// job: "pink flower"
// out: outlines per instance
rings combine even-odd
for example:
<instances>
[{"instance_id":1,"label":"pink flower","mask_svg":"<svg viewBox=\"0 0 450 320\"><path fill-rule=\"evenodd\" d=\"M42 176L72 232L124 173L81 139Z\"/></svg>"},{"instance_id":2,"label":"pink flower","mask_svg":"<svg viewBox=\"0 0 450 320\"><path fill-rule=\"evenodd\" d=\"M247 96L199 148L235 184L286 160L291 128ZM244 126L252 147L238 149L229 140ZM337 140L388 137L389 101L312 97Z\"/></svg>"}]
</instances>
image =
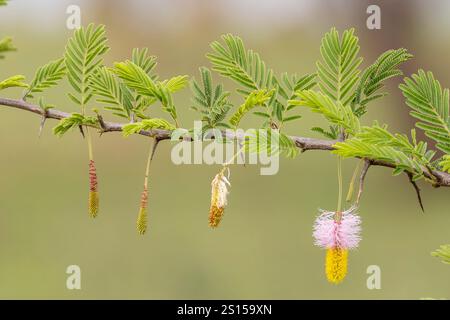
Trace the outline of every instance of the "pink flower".
<instances>
[{"instance_id":1,"label":"pink flower","mask_svg":"<svg viewBox=\"0 0 450 320\"><path fill-rule=\"evenodd\" d=\"M342 212L340 217L338 213L334 212L321 211L321 213L317 218L314 225L313 237L317 246L328 249L334 248L349 249L355 249L358 245L361 239L360 235L361 227L361 219L356 213L357 208L353 205L349 210Z\"/></svg>"}]
</instances>

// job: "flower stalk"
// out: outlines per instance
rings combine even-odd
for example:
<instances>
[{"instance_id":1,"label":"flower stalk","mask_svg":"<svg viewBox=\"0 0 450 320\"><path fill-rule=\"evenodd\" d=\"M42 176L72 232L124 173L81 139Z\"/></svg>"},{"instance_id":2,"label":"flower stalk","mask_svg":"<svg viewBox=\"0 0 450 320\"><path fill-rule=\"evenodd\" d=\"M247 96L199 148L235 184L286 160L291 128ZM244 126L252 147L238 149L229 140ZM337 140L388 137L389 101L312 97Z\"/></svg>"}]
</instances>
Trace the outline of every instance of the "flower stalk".
<instances>
[{"instance_id":1,"label":"flower stalk","mask_svg":"<svg viewBox=\"0 0 450 320\"><path fill-rule=\"evenodd\" d=\"M148 189L150 169L151 163L155 153L159 140L156 139L151 146L148 154L145 172L144 182L144 186L143 190L141 194L141 199L140 206L136 223L137 232L141 235L143 235L146 233L148 225Z\"/></svg>"}]
</instances>

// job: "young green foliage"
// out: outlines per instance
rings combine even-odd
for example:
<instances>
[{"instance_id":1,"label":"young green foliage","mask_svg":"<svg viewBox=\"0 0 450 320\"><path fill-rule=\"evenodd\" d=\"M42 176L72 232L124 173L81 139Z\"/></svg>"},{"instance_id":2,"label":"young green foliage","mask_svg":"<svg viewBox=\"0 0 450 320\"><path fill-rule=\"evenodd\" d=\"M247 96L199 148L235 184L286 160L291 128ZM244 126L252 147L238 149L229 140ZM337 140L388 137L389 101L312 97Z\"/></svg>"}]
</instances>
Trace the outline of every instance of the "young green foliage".
<instances>
[{"instance_id":1,"label":"young green foliage","mask_svg":"<svg viewBox=\"0 0 450 320\"><path fill-rule=\"evenodd\" d=\"M339 135L339 126L337 125L330 125L328 130L324 129L320 127L312 127L311 130L320 134L327 138L334 140L338 139Z\"/></svg>"},{"instance_id":2,"label":"young green foliage","mask_svg":"<svg viewBox=\"0 0 450 320\"><path fill-rule=\"evenodd\" d=\"M450 264L450 245L448 244L446 245L441 245L440 248L431 253L432 256L440 258L442 262L446 264Z\"/></svg>"},{"instance_id":3,"label":"young green foliage","mask_svg":"<svg viewBox=\"0 0 450 320\"><path fill-rule=\"evenodd\" d=\"M297 92L311 89L317 84L316 81L317 74L314 73L310 74L306 74L300 77L294 74L290 78L287 73L283 73L281 77L282 82L289 92L287 95L287 99L292 100L295 98ZM291 105L288 104L287 108L290 110Z\"/></svg>"},{"instance_id":4,"label":"young green foliage","mask_svg":"<svg viewBox=\"0 0 450 320\"><path fill-rule=\"evenodd\" d=\"M148 53L148 48L134 48L132 51L132 56L131 60L134 64L138 66L143 70L154 80L156 80L157 76L156 75L152 75L152 71L153 71L157 64L155 56L150 56Z\"/></svg>"},{"instance_id":5,"label":"young green foliage","mask_svg":"<svg viewBox=\"0 0 450 320\"><path fill-rule=\"evenodd\" d=\"M1 53L15 51L18 49L13 45L12 40L12 38L8 37L6 37L0 40L0 59L4 59L4 55Z\"/></svg>"},{"instance_id":6,"label":"young green foliage","mask_svg":"<svg viewBox=\"0 0 450 320\"><path fill-rule=\"evenodd\" d=\"M191 87L193 95L193 101L194 105L190 108L201 113L204 124L204 130L220 127L230 127L225 123L223 122L227 114L231 107L231 104L228 100L230 93L223 90L223 86L220 84L214 87L212 81L211 72L208 68L200 68L201 79L201 83L196 82L194 78Z\"/></svg>"},{"instance_id":7,"label":"young green foliage","mask_svg":"<svg viewBox=\"0 0 450 320\"><path fill-rule=\"evenodd\" d=\"M312 89L316 84L316 74L306 74L300 77L295 74L290 77L287 73L283 73L281 77L281 82L276 87L277 91L275 96L274 94L268 106L272 106L272 118L276 117L280 121L280 125L301 118L301 115L287 115L288 111L292 110L295 106L290 104L290 99L295 99L295 92L299 91L308 90ZM286 103L280 103L280 100L273 99L277 96L283 98ZM285 91L283 88L283 84L286 89Z\"/></svg>"},{"instance_id":8,"label":"young green foliage","mask_svg":"<svg viewBox=\"0 0 450 320\"><path fill-rule=\"evenodd\" d=\"M450 155L445 155L441 160L439 163L439 164L443 171L450 173Z\"/></svg>"},{"instance_id":9,"label":"young green foliage","mask_svg":"<svg viewBox=\"0 0 450 320\"><path fill-rule=\"evenodd\" d=\"M427 150L427 144L422 141L417 142L415 130L411 131L412 142L405 134L393 134L388 131L386 126L380 126L376 123L370 127L362 127L360 132L354 138L341 142L335 144L336 150L332 152L344 157L354 157L367 158L373 160L385 161L396 166L394 173L396 175L406 171L410 172L414 174L413 180L420 179L423 175L423 167L430 167L432 159L435 155L434 151Z\"/></svg>"},{"instance_id":10,"label":"young green foliage","mask_svg":"<svg viewBox=\"0 0 450 320\"><path fill-rule=\"evenodd\" d=\"M83 114L86 105L92 97L92 92L90 84L90 79L94 74L97 68L102 65L103 60L101 56L110 49L106 44L107 40L105 34L105 29L104 25L94 26L94 24L90 24L86 27L82 27L74 32L74 35L69 39L64 57L67 70L68 80L72 87L79 96L69 93L69 95L72 101L81 106Z\"/></svg>"},{"instance_id":11,"label":"young green foliage","mask_svg":"<svg viewBox=\"0 0 450 320\"><path fill-rule=\"evenodd\" d=\"M266 108L265 112L255 112L254 114L266 119L263 127L280 127L285 122L292 121L300 118L299 114L289 116L284 113L290 110L289 106L286 102L293 96L295 90L304 90L312 88L315 84L315 74L307 74L300 78L295 75L290 78L286 73L282 75L281 83L274 74L272 69L268 68L258 53L246 49L241 38L230 34L222 35L223 44L217 41L211 42L212 53L207 54L207 57L210 61L213 67L212 69L220 74L233 80L241 86L236 90L247 98L253 92L259 90L275 90L271 98L265 104ZM274 120L279 120L277 125Z\"/></svg>"},{"instance_id":12,"label":"young green foliage","mask_svg":"<svg viewBox=\"0 0 450 320\"><path fill-rule=\"evenodd\" d=\"M305 106L310 108L314 112L322 114L328 121L344 128L347 134L355 135L359 132L360 126L359 119L353 112L349 105L345 105L339 102L334 102L328 95L311 90L307 90L303 91L299 91L296 95L301 99L297 100L291 100L290 104L297 106Z\"/></svg>"},{"instance_id":13,"label":"young green foliage","mask_svg":"<svg viewBox=\"0 0 450 320\"><path fill-rule=\"evenodd\" d=\"M272 156L282 154L290 158L295 158L298 154L298 149L295 144L293 140L288 136L282 133L275 129L267 128L265 129L253 129L249 131L244 142L244 149L250 153L254 153L259 154L264 153L268 156Z\"/></svg>"},{"instance_id":14,"label":"young green foliage","mask_svg":"<svg viewBox=\"0 0 450 320\"><path fill-rule=\"evenodd\" d=\"M264 61L260 58L259 54L251 50L246 50L241 38L230 34L221 36L226 46L217 41L212 42L210 45L214 52L207 54L207 57L213 65L213 69L222 75L230 78L242 86L238 91L247 97L253 90L270 89L274 87L274 78L272 69L266 67Z\"/></svg>"},{"instance_id":15,"label":"young green foliage","mask_svg":"<svg viewBox=\"0 0 450 320\"><path fill-rule=\"evenodd\" d=\"M267 101L270 100L274 93L273 89L269 91L264 89L262 90L257 90L252 92L246 97L245 101L232 116L229 121L231 125L235 128L237 128L244 115L251 111L254 108L258 106L264 106Z\"/></svg>"},{"instance_id":16,"label":"young green foliage","mask_svg":"<svg viewBox=\"0 0 450 320\"><path fill-rule=\"evenodd\" d=\"M157 64L155 56L151 56L148 52L148 48L134 48L132 52L132 56L131 61L138 66L143 70L150 76L152 80L156 81L158 77L153 71ZM134 107L133 112L139 117L143 119L148 118L144 113L148 107L157 100L153 97L148 97L142 96L138 94L134 94Z\"/></svg>"},{"instance_id":17,"label":"young green foliage","mask_svg":"<svg viewBox=\"0 0 450 320\"><path fill-rule=\"evenodd\" d=\"M57 136L61 137L62 136L70 130L74 128L83 126L84 125L88 125L95 126L98 124L98 120L95 117L85 116L79 113L72 113L70 116L61 120L56 127L53 128L53 133Z\"/></svg>"},{"instance_id":18,"label":"young green foliage","mask_svg":"<svg viewBox=\"0 0 450 320\"><path fill-rule=\"evenodd\" d=\"M142 96L160 101L163 110L169 113L173 120L177 123L177 111L173 102L172 93L180 90L184 88L188 81L188 76L177 76L164 81L156 81L142 68L131 61L127 60L128 61L117 63L115 65L115 72L124 82L128 87L136 91L136 93Z\"/></svg>"},{"instance_id":19,"label":"young green foliage","mask_svg":"<svg viewBox=\"0 0 450 320\"><path fill-rule=\"evenodd\" d=\"M36 73L34 78L29 87L24 94L23 99L25 99L28 97L32 98L34 93L38 93L42 92L46 89L56 85L58 81L64 77L66 73L66 69L63 58L57 60L49 62L49 63L39 68Z\"/></svg>"},{"instance_id":20,"label":"young green foliage","mask_svg":"<svg viewBox=\"0 0 450 320\"><path fill-rule=\"evenodd\" d=\"M175 130L175 126L174 126L165 120L163 119L158 118L155 118L151 119L145 119L139 122L127 124L123 127L123 136L127 137L133 134L139 133L140 131L147 130L158 129L171 130L169 131Z\"/></svg>"},{"instance_id":21,"label":"young green foliage","mask_svg":"<svg viewBox=\"0 0 450 320\"><path fill-rule=\"evenodd\" d=\"M360 116L366 113L366 108L368 103L387 95L386 91L379 93L379 90L384 87L384 81L394 77L403 75L403 72L397 67L412 58L412 55L408 53L406 49L401 48L394 50L389 50L380 55L373 64L366 68L362 74L357 85L354 98L352 102L352 107L357 115Z\"/></svg>"},{"instance_id":22,"label":"young green foliage","mask_svg":"<svg viewBox=\"0 0 450 320\"><path fill-rule=\"evenodd\" d=\"M112 111L114 115L130 119L133 111L133 97L130 91L116 76L113 72L106 67L100 67L90 79L90 82L93 94L97 96L97 101L106 104L105 109Z\"/></svg>"},{"instance_id":23,"label":"young green foliage","mask_svg":"<svg viewBox=\"0 0 450 320\"><path fill-rule=\"evenodd\" d=\"M354 34L354 29L345 30L341 37L336 29L332 28L330 32L326 33L322 40L320 51L323 60L317 62L317 66L319 82L319 87L322 92L334 101L338 102L345 106L353 100L354 94L353 88L358 79L359 72L358 68L363 59L357 57L360 48L358 44L358 39Z\"/></svg>"},{"instance_id":24,"label":"young green foliage","mask_svg":"<svg viewBox=\"0 0 450 320\"><path fill-rule=\"evenodd\" d=\"M5 88L20 87L27 88L28 86L27 84L23 82L25 80L25 76L21 75L14 75L16 76L12 76L2 81L0 81L0 90L7 89Z\"/></svg>"},{"instance_id":25,"label":"young green foliage","mask_svg":"<svg viewBox=\"0 0 450 320\"><path fill-rule=\"evenodd\" d=\"M450 155L450 128L449 105L449 89L442 89L438 80L436 80L431 72L426 73L422 70L418 70L418 74L413 74L411 78L405 78L405 83L400 85L400 87L406 99L406 103L412 110L409 114L420 121L416 123L417 127L423 130L427 136L437 142L436 147L446 153Z\"/></svg>"}]
</instances>

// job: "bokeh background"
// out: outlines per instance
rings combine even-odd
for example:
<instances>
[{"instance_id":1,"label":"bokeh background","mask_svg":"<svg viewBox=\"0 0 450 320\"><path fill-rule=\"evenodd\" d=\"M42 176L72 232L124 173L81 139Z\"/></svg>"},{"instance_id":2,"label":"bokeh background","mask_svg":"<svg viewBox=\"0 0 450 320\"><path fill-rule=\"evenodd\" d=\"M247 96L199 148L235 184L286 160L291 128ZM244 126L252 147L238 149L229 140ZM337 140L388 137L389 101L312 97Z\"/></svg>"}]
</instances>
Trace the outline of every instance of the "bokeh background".
<instances>
[{"instance_id":1,"label":"bokeh background","mask_svg":"<svg viewBox=\"0 0 450 320\"><path fill-rule=\"evenodd\" d=\"M313 246L311 230L318 208L334 209L337 195L336 159L326 152L308 152L293 160L282 159L279 174L261 177L256 166L232 167L232 189L224 220L218 230L209 230L207 223L210 195L210 182L219 167L197 165L175 166L170 161L170 143L162 143L153 162L150 185L150 227L144 238L136 234L135 225L149 140L136 136L125 139L119 134L107 134L94 140L101 195L101 212L96 220L89 219L87 212L88 174L86 144L76 131L60 139L51 134L55 122L49 119L41 139L37 137L39 118L32 114L9 108L0 107L0 298L127 299L384 299L450 298L450 268L431 256L430 252L441 244L450 242L449 190L433 188L421 182L426 214L421 212L414 192L406 177L393 177L387 168L372 168L369 172L360 210L363 220L363 240L358 250L350 254L349 275L340 286L329 285L324 276L324 252ZM111 49L106 58L107 64L128 58L133 47L148 47L151 53L158 56L158 71L163 78L178 74L198 75L198 67L209 64L205 57L210 43L225 33L236 33L244 39L247 47L255 49L278 74L284 71L301 74L314 71L322 34L334 26L341 30L356 27L366 65L386 49L405 47L416 57L403 67L407 76L420 68L432 70L444 86L450 86L449 1L330 1L268 0L74 1L51 0L39 1L12 0L7 7L0 8L0 36L12 35L19 50L0 62L0 78L23 73L30 81L38 67L61 56L71 31L66 28L66 7L71 4L80 5L83 25L92 22L106 24ZM393 131L408 132L414 123L397 87L400 79L388 81L389 96L371 106L364 122L369 123L375 119L388 124ZM324 123L321 118L303 110L304 118L286 126L286 133L315 136L309 128ZM77 111L66 95L68 84L64 83L46 93L46 101L66 111ZM190 127L197 115L190 110L189 89L175 96L183 126ZM382 9L382 30L366 29L366 7L374 2ZM66 289L66 267L73 264L80 265L82 273L82 290ZM379 265L382 272L382 290L367 290L368 265ZM345 164L346 183L357 161L347 160ZM3 96L19 97L21 90L2 91ZM257 121L247 120L244 125L250 127L258 125ZM227 89L234 90L234 85L226 80ZM160 117L158 107L151 113Z\"/></svg>"}]
</instances>

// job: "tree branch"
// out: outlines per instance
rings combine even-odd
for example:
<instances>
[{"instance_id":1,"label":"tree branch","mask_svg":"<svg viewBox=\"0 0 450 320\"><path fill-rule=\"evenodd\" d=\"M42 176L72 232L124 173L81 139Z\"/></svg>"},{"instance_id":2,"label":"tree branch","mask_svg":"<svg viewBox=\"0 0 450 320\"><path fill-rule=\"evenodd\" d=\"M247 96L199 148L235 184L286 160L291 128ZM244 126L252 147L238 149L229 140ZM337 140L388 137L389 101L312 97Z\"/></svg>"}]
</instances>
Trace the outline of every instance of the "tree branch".
<instances>
[{"instance_id":1,"label":"tree branch","mask_svg":"<svg viewBox=\"0 0 450 320\"><path fill-rule=\"evenodd\" d=\"M0 105L19 109L31 112L39 115L48 119L53 119L60 120L71 116L70 114L56 109L50 109L44 110L39 106L29 103L25 101L5 98L0 98ZM334 144L338 141L332 140L324 140L305 137L291 136L291 138L299 149L303 151L312 150L319 150L330 151L334 150ZM433 186L438 187L442 186L446 187L450 187L450 174L445 172L434 170L430 171L424 167L423 173L426 178L433 181ZM102 119L97 126L95 125L88 125L98 129L103 133L110 132L120 132L126 124L122 123L109 122ZM140 131L139 134L149 137L152 137L160 141L172 139L171 138L172 131L159 129L157 129ZM395 168L395 164L383 161L375 160L369 160L370 166L380 166L384 167ZM236 134L227 131L223 133L227 138L236 139L243 139Z\"/></svg>"}]
</instances>

